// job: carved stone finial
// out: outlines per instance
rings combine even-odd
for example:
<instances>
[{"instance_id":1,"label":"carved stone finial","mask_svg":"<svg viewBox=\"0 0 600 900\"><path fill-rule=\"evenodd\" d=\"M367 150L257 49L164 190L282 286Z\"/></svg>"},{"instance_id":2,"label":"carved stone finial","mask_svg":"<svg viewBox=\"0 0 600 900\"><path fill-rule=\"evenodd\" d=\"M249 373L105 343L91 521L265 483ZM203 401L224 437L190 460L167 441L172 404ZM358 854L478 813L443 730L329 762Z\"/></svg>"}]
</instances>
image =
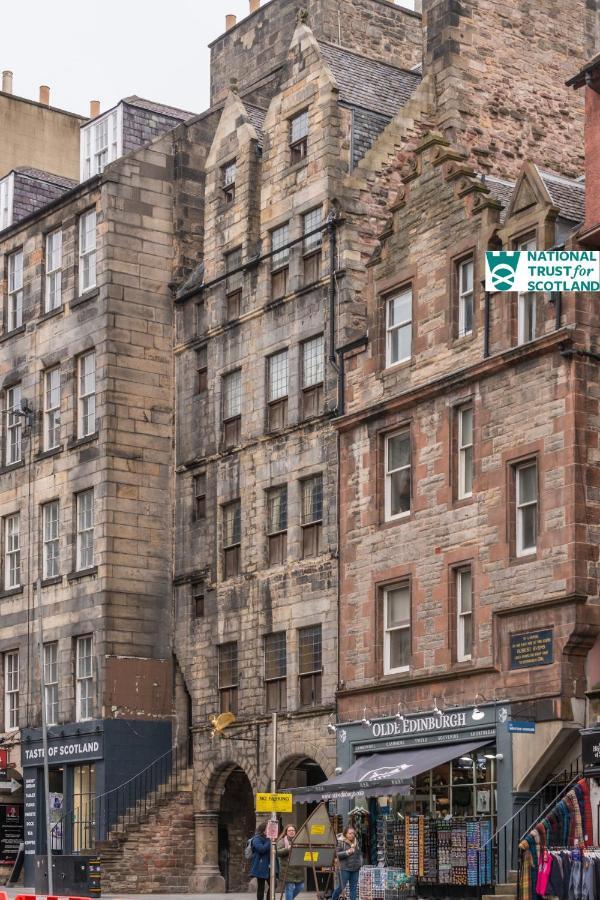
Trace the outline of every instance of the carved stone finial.
<instances>
[{"instance_id":1,"label":"carved stone finial","mask_svg":"<svg viewBox=\"0 0 600 900\"><path fill-rule=\"evenodd\" d=\"M302 8L298 10L297 16L297 20L298 24L308 24L309 16L307 8Z\"/></svg>"},{"instance_id":2,"label":"carved stone finial","mask_svg":"<svg viewBox=\"0 0 600 900\"><path fill-rule=\"evenodd\" d=\"M230 80L230 91L235 94L239 93L238 83L238 79L234 77L233 76Z\"/></svg>"}]
</instances>

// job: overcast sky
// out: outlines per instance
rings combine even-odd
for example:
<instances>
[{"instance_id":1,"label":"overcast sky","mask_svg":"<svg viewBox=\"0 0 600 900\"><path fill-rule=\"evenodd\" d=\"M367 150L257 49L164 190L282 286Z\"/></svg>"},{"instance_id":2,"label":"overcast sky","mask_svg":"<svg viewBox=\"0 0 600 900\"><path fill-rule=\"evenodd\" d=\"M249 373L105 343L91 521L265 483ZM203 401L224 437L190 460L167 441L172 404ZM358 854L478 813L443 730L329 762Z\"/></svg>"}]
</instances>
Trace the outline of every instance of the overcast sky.
<instances>
[{"instance_id":1,"label":"overcast sky","mask_svg":"<svg viewBox=\"0 0 600 900\"><path fill-rule=\"evenodd\" d=\"M123 97L134 94L195 112L202 112L209 103L209 55L207 44L224 31L226 13L236 14L239 20L248 14L249 0L105 0L101 3L84 3L78 0L18 0L14 2L2 2L2 31L4 38L0 45L0 68L14 71L14 94L37 100L40 84L50 85L50 104L74 112L88 115L90 99L100 99L102 110L107 109Z\"/></svg>"}]
</instances>

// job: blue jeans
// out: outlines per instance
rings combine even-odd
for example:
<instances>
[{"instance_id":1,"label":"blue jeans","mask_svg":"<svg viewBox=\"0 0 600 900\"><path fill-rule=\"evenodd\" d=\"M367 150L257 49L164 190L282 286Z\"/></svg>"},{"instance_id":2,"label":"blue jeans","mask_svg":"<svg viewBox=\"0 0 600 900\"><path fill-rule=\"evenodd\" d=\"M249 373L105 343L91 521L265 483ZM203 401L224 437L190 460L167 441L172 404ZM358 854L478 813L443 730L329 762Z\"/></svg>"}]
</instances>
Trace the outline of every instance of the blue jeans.
<instances>
[{"instance_id":1,"label":"blue jeans","mask_svg":"<svg viewBox=\"0 0 600 900\"><path fill-rule=\"evenodd\" d=\"M294 900L299 893L304 890L304 882L285 882L285 900Z\"/></svg>"},{"instance_id":2,"label":"blue jeans","mask_svg":"<svg viewBox=\"0 0 600 900\"><path fill-rule=\"evenodd\" d=\"M359 870L350 871L344 869L340 869L339 874L340 883L335 889L330 900L338 900L341 894L346 887L349 887L349 900L357 900L359 876Z\"/></svg>"}]
</instances>

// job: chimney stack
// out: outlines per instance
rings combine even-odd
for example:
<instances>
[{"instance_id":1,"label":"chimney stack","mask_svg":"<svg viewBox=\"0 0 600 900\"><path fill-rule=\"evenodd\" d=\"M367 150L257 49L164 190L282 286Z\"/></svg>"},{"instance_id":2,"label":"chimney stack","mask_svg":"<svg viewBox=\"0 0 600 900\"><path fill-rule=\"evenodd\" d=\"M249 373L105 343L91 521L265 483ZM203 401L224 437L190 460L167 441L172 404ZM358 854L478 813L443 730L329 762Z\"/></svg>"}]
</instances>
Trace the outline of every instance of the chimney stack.
<instances>
[{"instance_id":1,"label":"chimney stack","mask_svg":"<svg viewBox=\"0 0 600 900\"><path fill-rule=\"evenodd\" d=\"M585 219L580 233L586 246L600 247L600 59L595 58L566 84L576 89L585 89L585 121L584 134L585 156Z\"/></svg>"},{"instance_id":2,"label":"chimney stack","mask_svg":"<svg viewBox=\"0 0 600 900\"><path fill-rule=\"evenodd\" d=\"M229 14L227 15L226 16L226 31L230 30L232 28L236 25L237 21L237 19L236 15Z\"/></svg>"},{"instance_id":3,"label":"chimney stack","mask_svg":"<svg viewBox=\"0 0 600 900\"><path fill-rule=\"evenodd\" d=\"M50 87L42 84L39 88L39 103L48 106L50 102Z\"/></svg>"},{"instance_id":4,"label":"chimney stack","mask_svg":"<svg viewBox=\"0 0 600 900\"><path fill-rule=\"evenodd\" d=\"M250 15L260 9L260 0L249 0L249 9Z\"/></svg>"},{"instance_id":5,"label":"chimney stack","mask_svg":"<svg viewBox=\"0 0 600 900\"><path fill-rule=\"evenodd\" d=\"M2 91L11 95L13 91L13 72L9 70L4 70L2 73Z\"/></svg>"},{"instance_id":6,"label":"chimney stack","mask_svg":"<svg viewBox=\"0 0 600 900\"><path fill-rule=\"evenodd\" d=\"M90 118L95 118L100 115L100 101L96 100L90 100Z\"/></svg>"}]
</instances>

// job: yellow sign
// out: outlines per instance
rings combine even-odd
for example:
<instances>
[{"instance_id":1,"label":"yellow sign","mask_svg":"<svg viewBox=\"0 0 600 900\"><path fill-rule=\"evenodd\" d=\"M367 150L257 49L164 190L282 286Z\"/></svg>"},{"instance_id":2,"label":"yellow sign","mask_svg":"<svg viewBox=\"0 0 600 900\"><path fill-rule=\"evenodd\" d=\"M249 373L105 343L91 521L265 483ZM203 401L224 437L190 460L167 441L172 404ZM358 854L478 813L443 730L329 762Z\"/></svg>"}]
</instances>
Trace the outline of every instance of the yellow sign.
<instances>
[{"instance_id":1,"label":"yellow sign","mask_svg":"<svg viewBox=\"0 0 600 900\"><path fill-rule=\"evenodd\" d=\"M270 812L291 813L293 808L292 799L292 794L288 793L258 793L256 796L256 812Z\"/></svg>"},{"instance_id":2,"label":"yellow sign","mask_svg":"<svg viewBox=\"0 0 600 900\"><path fill-rule=\"evenodd\" d=\"M319 856L319 852L313 852L307 851L304 855L304 862L309 862L317 863Z\"/></svg>"},{"instance_id":3,"label":"yellow sign","mask_svg":"<svg viewBox=\"0 0 600 900\"><path fill-rule=\"evenodd\" d=\"M325 835L325 825L316 824L311 826L310 831L311 835Z\"/></svg>"}]
</instances>

